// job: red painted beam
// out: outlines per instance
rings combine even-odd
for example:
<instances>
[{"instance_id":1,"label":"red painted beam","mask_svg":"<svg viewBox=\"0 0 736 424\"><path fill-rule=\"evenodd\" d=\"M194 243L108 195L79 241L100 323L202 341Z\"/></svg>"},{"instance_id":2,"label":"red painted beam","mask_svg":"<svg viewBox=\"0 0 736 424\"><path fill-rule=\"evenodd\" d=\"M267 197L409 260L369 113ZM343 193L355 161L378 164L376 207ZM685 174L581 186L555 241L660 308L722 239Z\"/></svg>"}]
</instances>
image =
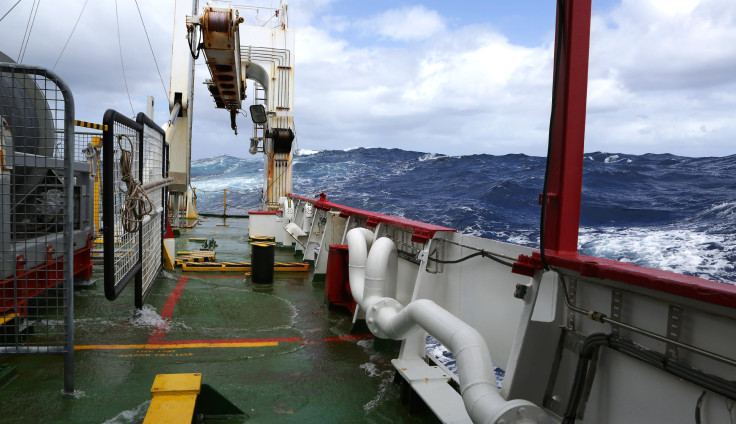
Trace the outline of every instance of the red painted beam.
<instances>
[{"instance_id":1,"label":"red painted beam","mask_svg":"<svg viewBox=\"0 0 736 424\"><path fill-rule=\"evenodd\" d=\"M412 241L423 243L434 237L436 232L441 231L456 232L457 230L449 228L407 219L372 212L346 206L329 201L324 197L317 199L290 194L288 197L293 199L305 201L317 205L321 209L339 211L341 217L353 216L362 218L366 220L367 226L371 226L375 227L378 223L382 223L404 229L413 231Z\"/></svg>"},{"instance_id":2,"label":"red painted beam","mask_svg":"<svg viewBox=\"0 0 736 424\"><path fill-rule=\"evenodd\" d=\"M731 308L736 308L736 285L716 282L693 276L689 276L672 272L644 267L632 264L606 259L581 255L575 252L565 253L547 253L546 259L548 264L578 272L581 276L602 279L607 279L654 290ZM539 264L541 259L536 251L530 262Z\"/></svg>"},{"instance_id":3,"label":"red painted beam","mask_svg":"<svg viewBox=\"0 0 736 424\"><path fill-rule=\"evenodd\" d=\"M591 10L591 0L564 1L563 10L557 13L563 13L564 23L562 40L557 36L556 44L562 42L557 73L558 85L550 161L544 234L545 240L545 250L568 252L576 252L579 226L582 182L589 51Z\"/></svg>"}]
</instances>

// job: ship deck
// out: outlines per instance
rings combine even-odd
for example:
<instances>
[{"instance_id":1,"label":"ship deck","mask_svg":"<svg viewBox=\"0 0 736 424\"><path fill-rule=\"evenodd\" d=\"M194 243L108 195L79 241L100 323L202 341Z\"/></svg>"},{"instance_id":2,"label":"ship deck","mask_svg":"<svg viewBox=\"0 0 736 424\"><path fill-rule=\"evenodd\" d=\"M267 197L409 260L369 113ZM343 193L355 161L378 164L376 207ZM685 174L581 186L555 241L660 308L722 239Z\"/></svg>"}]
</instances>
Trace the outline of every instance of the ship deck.
<instances>
[{"instance_id":1,"label":"ship deck","mask_svg":"<svg viewBox=\"0 0 736 424\"><path fill-rule=\"evenodd\" d=\"M62 397L63 359L59 356L5 356L0 363L4 368L15 368L16 377L2 388L3 423L52 422L99 423L141 423L151 400L151 386L157 373L202 373L202 384L209 387L207 396L201 395L207 416L204 422L383 422L400 423L427 422L431 415L409 415L409 408L401 402L400 386L393 384L394 372L389 360L396 356L398 345L376 342L367 334L351 334L351 316L347 310L328 308L324 303L324 283L312 283L311 273L276 273L272 286L249 283L243 272L188 272L164 270L153 286L143 311L136 313L133 307L133 289L129 286L114 303L104 298L101 266L96 267L91 287L75 290L75 399ZM200 249L202 244L188 241L192 238L214 237L217 243L217 261L246 261L249 257L246 218L227 218L225 227L222 218L205 218L191 229L183 229L176 241L177 251ZM299 261L291 249L276 249L276 261Z\"/></svg>"}]
</instances>

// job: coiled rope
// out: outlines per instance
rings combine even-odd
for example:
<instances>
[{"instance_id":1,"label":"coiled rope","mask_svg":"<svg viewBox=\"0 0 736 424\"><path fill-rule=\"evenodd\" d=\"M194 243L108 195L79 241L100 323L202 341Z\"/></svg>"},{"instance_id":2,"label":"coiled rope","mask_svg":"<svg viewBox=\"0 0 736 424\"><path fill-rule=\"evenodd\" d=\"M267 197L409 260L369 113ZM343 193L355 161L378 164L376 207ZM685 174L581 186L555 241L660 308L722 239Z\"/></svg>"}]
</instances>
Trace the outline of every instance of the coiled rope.
<instances>
[{"instance_id":1,"label":"coiled rope","mask_svg":"<svg viewBox=\"0 0 736 424\"><path fill-rule=\"evenodd\" d=\"M152 203L149 197L139 181L134 178L133 171L133 143L129 136L124 134L120 134L117 141L121 152L120 160L121 180L125 183L127 188L126 197L121 213L123 228L127 233L133 233L139 231L142 223L143 217L151 213L152 209ZM130 146L130 150L123 149L121 142L122 137L127 139Z\"/></svg>"}]
</instances>

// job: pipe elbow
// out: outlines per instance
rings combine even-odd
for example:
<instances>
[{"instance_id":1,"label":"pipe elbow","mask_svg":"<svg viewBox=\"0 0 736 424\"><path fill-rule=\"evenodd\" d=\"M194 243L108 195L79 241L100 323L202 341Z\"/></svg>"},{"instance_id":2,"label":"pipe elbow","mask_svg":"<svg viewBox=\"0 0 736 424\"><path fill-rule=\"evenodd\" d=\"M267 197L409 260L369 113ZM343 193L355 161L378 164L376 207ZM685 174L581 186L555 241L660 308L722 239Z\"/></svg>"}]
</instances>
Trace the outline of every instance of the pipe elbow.
<instances>
[{"instance_id":1,"label":"pipe elbow","mask_svg":"<svg viewBox=\"0 0 736 424\"><path fill-rule=\"evenodd\" d=\"M354 228L347 233L346 238L349 254L349 274L351 293L356 302L364 309L363 299L364 295L365 273L365 268L368 256L368 252L372 244L374 233L364 228Z\"/></svg>"}]
</instances>

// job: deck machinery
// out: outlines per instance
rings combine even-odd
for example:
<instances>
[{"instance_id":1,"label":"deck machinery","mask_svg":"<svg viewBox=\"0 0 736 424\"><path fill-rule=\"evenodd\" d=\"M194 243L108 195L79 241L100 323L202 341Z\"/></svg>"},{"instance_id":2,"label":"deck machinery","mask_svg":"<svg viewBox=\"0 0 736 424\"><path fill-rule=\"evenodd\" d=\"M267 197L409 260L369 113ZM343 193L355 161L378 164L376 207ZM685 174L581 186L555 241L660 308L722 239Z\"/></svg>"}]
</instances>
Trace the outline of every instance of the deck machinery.
<instances>
[{"instance_id":1,"label":"deck machinery","mask_svg":"<svg viewBox=\"0 0 736 424\"><path fill-rule=\"evenodd\" d=\"M268 210L278 210L282 199L292 191L292 164L294 151L293 90L294 31L288 28L288 5L284 4L273 10L276 20L273 26L240 26L245 20L233 6L219 7L208 4L200 10L197 1L177 0L176 11L191 10L191 16L177 12L173 47L170 101L171 118L165 127L171 146L171 175L175 181L171 188L173 210L186 211L187 216L197 216L193 204L194 196L188 191L190 178L192 109L194 63L202 53L211 77L205 81L216 108L229 111L231 127L237 135L237 116L243 110L242 102L246 97L247 80L253 80L255 87L254 105L249 108L254 124L254 131L250 141L250 151L254 154L262 152L265 158L263 203ZM186 33L188 44L179 42L181 33Z\"/></svg>"}]
</instances>

